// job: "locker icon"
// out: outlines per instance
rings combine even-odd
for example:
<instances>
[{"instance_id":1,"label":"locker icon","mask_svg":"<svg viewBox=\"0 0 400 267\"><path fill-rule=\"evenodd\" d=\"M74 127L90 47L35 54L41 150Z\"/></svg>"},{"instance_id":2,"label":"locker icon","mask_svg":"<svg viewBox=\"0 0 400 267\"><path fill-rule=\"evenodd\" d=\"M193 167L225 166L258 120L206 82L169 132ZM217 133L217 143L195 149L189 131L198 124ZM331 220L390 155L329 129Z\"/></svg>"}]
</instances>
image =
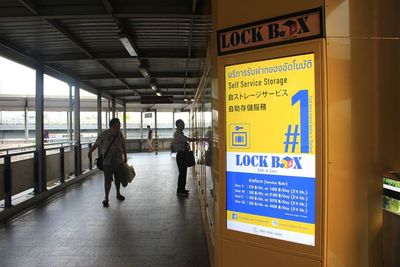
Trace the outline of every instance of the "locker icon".
<instances>
[{"instance_id":1,"label":"locker icon","mask_svg":"<svg viewBox=\"0 0 400 267\"><path fill-rule=\"evenodd\" d=\"M238 148L248 148L249 146L249 131L248 133L249 128L248 124L233 124L235 125L230 125L231 137L231 147Z\"/></svg>"}]
</instances>

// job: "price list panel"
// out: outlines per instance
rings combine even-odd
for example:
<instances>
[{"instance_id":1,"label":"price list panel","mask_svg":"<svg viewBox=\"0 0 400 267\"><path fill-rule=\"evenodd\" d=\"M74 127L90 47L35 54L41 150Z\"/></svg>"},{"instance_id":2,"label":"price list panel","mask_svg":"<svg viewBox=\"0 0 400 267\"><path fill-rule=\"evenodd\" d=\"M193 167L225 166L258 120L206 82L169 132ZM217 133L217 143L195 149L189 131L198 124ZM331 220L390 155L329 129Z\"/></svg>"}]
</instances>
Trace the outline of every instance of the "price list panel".
<instances>
[{"instance_id":1,"label":"price list panel","mask_svg":"<svg viewBox=\"0 0 400 267\"><path fill-rule=\"evenodd\" d=\"M278 218L290 220L295 219L302 222L311 223L315 220L315 194L314 181L306 177L302 182L296 177L283 177L251 174L245 175L244 174L236 175L231 172L228 187L233 189L234 194L230 194L227 200L227 206L228 210L233 210L239 212L250 212L255 215L266 216L273 218Z\"/></svg>"}]
</instances>

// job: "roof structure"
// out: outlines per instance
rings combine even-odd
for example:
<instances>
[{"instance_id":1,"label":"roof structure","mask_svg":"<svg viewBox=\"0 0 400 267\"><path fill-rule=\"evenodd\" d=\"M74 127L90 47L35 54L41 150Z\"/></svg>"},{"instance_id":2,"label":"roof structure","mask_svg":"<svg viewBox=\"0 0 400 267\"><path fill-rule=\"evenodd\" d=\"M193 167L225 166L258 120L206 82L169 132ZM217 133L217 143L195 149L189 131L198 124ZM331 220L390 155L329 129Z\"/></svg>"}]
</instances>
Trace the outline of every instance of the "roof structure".
<instances>
[{"instance_id":1,"label":"roof structure","mask_svg":"<svg viewBox=\"0 0 400 267\"><path fill-rule=\"evenodd\" d=\"M140 104L142 98L157 95L173 97L173 105L183 106L194 96L205 68L205 59L212 27L211 14L211 0L40 0L0 0L0 55L35 68L42 68L47 74L72 84L79 82L80 87L93 93L99 93L108 98L115 98L118 103L133 103Z\"/></svg>"}]
</instances>

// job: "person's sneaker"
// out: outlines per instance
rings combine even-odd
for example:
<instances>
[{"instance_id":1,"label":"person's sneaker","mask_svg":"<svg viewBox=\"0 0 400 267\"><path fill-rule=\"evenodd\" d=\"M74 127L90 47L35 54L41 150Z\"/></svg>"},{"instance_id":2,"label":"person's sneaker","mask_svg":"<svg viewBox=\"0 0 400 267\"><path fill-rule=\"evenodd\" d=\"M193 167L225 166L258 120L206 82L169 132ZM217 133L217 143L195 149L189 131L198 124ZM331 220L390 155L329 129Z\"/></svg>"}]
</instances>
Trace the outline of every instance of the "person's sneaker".
<instances>
[{"instance_id":1,"label":"person's sneaker","mask_svg":"<svg viewBox=\"0 0 400 267\"><path fill-rule=\"evenodd\" d=\"M177 192L177 195L183 197L188 197L188 193L186 192Z\"/></svg>"},{"instance_id":2,"label":"person's sneaker","mask_svg":"<svg viewBox=\"0 0 400 267\"><path fill-rule=\"evenodd\" d=\"M121 201L125 200L125 197L122 195L117 195L117 197L116 198Z\"/></svg>"},{"instance_id":3,"label":"person's sneaker","mask_svg":"<svg viewBox=\"0 0 400 267\"><path fill-rule=\"evenodd\" d=\"M102 205L103 203L103 207L109 207L109 201L107 200L103 200Z\"/></svg>"}]
</instances>

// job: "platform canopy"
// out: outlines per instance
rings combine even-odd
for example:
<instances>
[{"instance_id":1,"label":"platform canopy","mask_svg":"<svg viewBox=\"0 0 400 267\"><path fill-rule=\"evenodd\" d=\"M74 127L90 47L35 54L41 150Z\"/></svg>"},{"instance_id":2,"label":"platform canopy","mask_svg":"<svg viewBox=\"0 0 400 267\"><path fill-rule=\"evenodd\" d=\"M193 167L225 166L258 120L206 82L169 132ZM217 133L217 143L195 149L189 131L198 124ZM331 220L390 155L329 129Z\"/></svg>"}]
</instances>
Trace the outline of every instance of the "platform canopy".
<instances>
[{"instance_id":1,"label":"platform canopy","mask_svg":"<svg viewBox=\"0 0 400 267\"><path fill-rule=\"evenodd\" d=\"M80 87L95 94L99 93L106 98L115 98L119 103L136 104L140 105L141 96L173 96L173 107L183 107L188 105L194 96L205 68L205 59L212 28L211 13L211 0L32 0L1 0L0 5L0 55L34 68L42 66L46 74L72 84L79 83Z\"/></svg>"}]
</instances>

